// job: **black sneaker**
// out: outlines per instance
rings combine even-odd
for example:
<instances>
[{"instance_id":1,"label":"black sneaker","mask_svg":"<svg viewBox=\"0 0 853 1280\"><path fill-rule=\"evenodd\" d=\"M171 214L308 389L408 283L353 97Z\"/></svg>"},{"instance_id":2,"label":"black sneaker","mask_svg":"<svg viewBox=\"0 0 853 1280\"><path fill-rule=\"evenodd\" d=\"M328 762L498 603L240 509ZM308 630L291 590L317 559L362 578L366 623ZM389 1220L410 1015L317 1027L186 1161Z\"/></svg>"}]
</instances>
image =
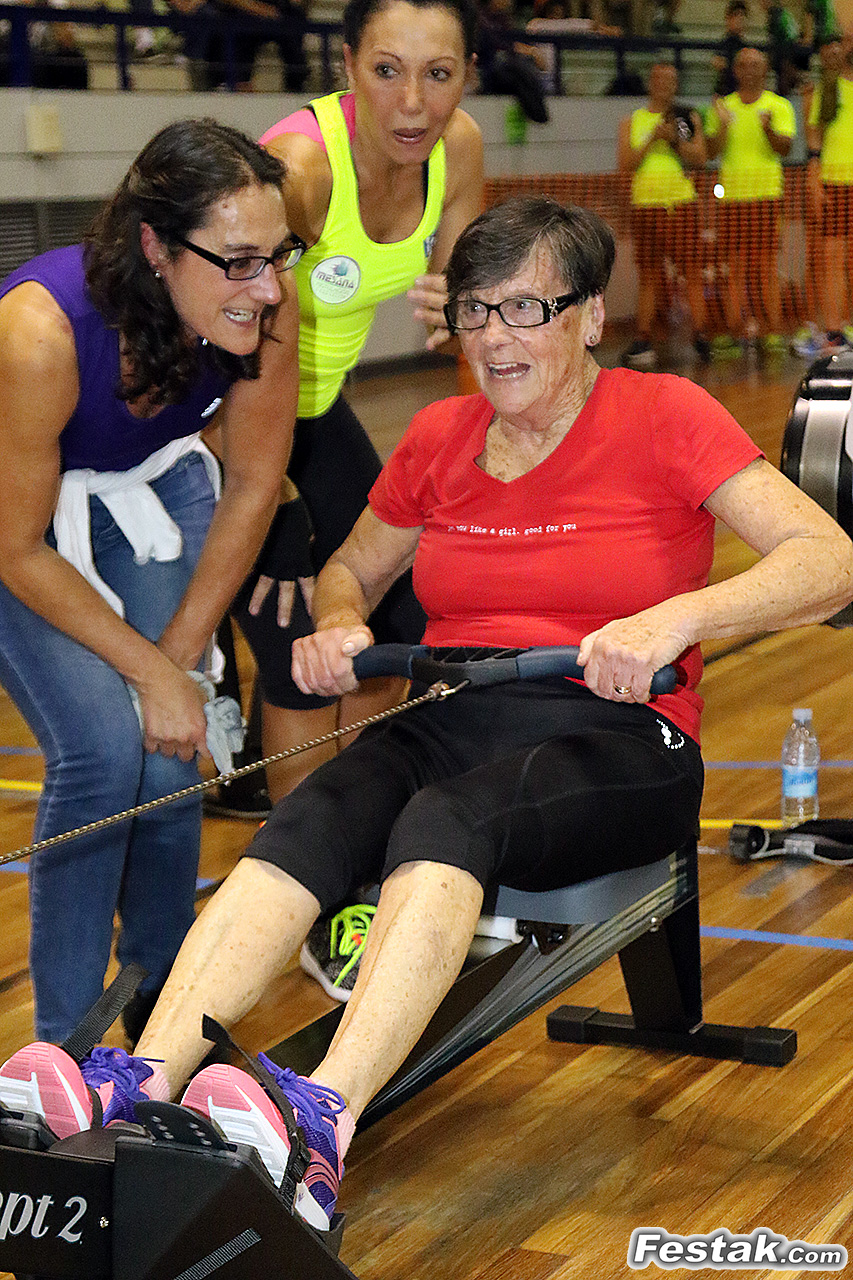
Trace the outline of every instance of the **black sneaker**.
<instances>
[{"instance_id":1,"label":"black sneaker","mask_svg":"<svg viewBox=\"0 0 853 1280\"><path fill-rule=\"evenodd\" d=\"M709 363L711 359L712 351L710 340L703 333L695 333L693 341L693 346L696 353L702 363Z\"/></svg>"},{"instance_id":2,"label":"black sneaker","mask_svg":"<svg viewBox=\"0 0 853 1280\"><path fill-rule=\"evenodd\" d=\"M356 981L361 956L364 950L370 925L376 910L373 904L360 903L346 906L332 917L321 917L311 929L300 951L299 963L302 969L319 983L331 998L344 1003L348 1000Z\"/></svg>"},{"instance_id":3,"label":"black sneaker","mask_svg":"<svg viewBox=\"0 0 853 1280\"><path fill-rule=\"evenodd\" d=\"M649 369L655 367L657 360L656 352L649 341L638 339L627 348L621 355L621 362L631 367Z\"/></svg>"},{"instance_id":4,"label":"black sneaker","mask_svg":"<svg viewBox=\"0 0 853 1280\"><path fill-rule=\"evenodd\" d=\"M243 819L251 821L262 822L268 817L272 807L272 803L267 788L265 772L260 770L228 785L222 785L205 793L203 797L203 812L205 816Z\"/></svg>"}]
</instances>

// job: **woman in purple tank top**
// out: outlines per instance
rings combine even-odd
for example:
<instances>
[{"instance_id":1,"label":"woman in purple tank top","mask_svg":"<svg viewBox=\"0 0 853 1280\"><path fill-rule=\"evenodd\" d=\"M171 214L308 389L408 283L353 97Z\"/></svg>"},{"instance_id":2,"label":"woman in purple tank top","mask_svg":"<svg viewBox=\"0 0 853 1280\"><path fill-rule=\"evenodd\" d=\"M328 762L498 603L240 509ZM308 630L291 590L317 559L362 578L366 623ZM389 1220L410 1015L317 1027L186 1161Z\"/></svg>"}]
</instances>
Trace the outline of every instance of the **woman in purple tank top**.
<instances>
[{"instance_id":1,"label":"woman in purple tank top","mask_svg":"<svg viewBox=\"0 0 853 1280\"><path fill-rule=\"evenodd\" d=\"M284 165L242 134L212 121L182 121L161 130L142 151L82 246L48 253L26 264L0 285L0 377L3 385L0 554L0 680L31 727L45 755L46 773L34 834L38 841L197 782L197 755L207 756L204 696L188 672L203 668L213 632L257 555L275 508L293 431L297 386L295 293L281 276L305 247L289 230L281 193ZM135 1014L150 1006L192 921L200 832L200 802L196 797L33 856L30 863L31 959L38 1035L55 1043L67 1037L102 990L116 910L121 918L118 959L139 962L149 972ZM217 504L218 467L197 438L218 408L224 479Z\"/></svg>"}]
</instances>

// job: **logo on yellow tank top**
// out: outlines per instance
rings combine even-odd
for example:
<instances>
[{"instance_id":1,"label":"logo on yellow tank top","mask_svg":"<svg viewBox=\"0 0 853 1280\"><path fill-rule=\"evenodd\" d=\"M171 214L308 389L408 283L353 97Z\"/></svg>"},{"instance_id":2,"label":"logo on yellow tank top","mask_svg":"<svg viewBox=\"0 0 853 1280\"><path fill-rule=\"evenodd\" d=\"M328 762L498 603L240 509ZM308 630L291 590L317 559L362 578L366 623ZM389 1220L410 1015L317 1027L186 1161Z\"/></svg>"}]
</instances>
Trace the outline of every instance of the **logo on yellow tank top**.
<instances>
[{"instance_id":1,"label":"logo on yellow tank top","mask_svg":"<svg viewBox=\"0 0 853 1280\"><path fill-rule=\"evenodd\" d=\"M311 290L318 299L330 305L342 304L352 298L358 290L361 282L361 269L353 259L345 256L336 256L325 259L314 267L310 277Z\"/></svg>"}]
</instances>

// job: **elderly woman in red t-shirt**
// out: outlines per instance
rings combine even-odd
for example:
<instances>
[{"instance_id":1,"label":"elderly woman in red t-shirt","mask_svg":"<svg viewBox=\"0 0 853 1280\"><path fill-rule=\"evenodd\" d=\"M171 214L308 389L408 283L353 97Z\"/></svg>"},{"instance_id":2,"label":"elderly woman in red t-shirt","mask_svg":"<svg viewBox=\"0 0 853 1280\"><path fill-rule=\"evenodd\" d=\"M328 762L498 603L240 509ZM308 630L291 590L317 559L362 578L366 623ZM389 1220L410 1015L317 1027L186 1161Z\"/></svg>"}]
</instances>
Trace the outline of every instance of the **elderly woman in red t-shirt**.
<instances>
[{"instance_id":1,"label":"elderly woman in red t-shirt","mask_svg":"<svg viewBox=\"0 0 853 1280\"><path fill-rule=\"evenodd\" d=\"M425 642L440 649L491 651L535 645L579 644L585 682L552 679L468 691L447 702L427 703L370 730L282 801L189 935L138 1049L177 1090L207 1048L199 1030L205 1011L229 1024L243 1015L298 947L318 915L373 878L382 891L354 990L329 1053L309 1080L267 1064L297 1113L313 1158L296 1206L315 1225L328 1224L348 1142L364 1106L404 1060L458 973L472 938L488 881L542 891L660 858L690 837L698 819L703 773L698 743L702 639L819 622L853 597L853 546L833 521L774 469L726 411L701 388L676 377L599 368L592 355L604 322L603 295L614 257L613 237L597 215L527 196L484 212L459 237L447 269L449 326L457 332L483 394L445 401L418 414L372 490L369 507L319 578L313 606L317 632L296 644L293 675L303 689L336 696L355 687L351 657L373 642L365 620L389 584L413 563L415 587L429 618ZM282 1117L262 1086L237 1068L217 1066L198 1073L182 1098L244 1143L251 1134L273 1176L281 1179L289 1146ZM758 563L733 579L707 586L716 517L762 554ZM684 684L650 702L652 673L677 658Z\"/></svg>"}]
</instances>

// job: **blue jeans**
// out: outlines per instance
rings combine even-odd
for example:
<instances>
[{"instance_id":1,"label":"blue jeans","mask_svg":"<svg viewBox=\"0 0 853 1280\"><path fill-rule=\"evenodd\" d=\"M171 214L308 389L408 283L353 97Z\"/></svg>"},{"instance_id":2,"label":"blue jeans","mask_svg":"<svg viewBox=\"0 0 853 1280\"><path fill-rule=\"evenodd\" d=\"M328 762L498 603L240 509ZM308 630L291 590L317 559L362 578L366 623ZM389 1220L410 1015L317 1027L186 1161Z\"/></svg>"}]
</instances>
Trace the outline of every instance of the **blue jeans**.
<instances>
[{"instance_id":1,"label":"blue jeans","mask_svg":"<svg viewBox=\"0 0 853 1280\"><path fill-rule=\"evenodd\" d=\"M41 1040L64 1041L101 993L109 957L116 911L122 920L117 954L122 965L135 960L149 971L143 990L161 987L193 918L201 823L201 801L198 795L33 855L29 869L31 933L30 968L36 1003L36 1034ZM106 662L34 613L0 584L0 680L40 743L47 773L35 823L35 842L191 785L200 779L196 763L144 752L138 720L123 678ZM99 499L90 499L94 560L99 574L125 602L127 623L155 642L179 605L198 559L213 515L214 498L203 460L191 452L151 486L183 533L183 552L175 562L136 564L131 547Z\"/></svg>"}]
</instances>

